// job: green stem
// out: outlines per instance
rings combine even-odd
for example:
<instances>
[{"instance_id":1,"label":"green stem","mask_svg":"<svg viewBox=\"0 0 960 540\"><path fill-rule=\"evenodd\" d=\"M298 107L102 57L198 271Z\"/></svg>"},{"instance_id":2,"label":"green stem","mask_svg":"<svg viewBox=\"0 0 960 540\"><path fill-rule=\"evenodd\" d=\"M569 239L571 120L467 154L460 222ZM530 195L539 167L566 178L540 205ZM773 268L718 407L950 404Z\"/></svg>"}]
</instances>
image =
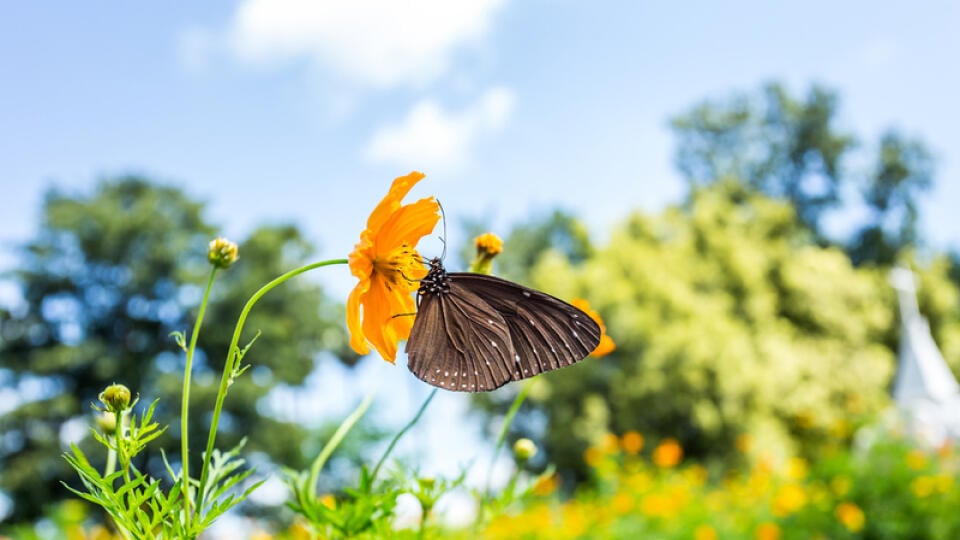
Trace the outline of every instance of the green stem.
<instances>
[{"instance_id":1,"label":"green stem","mask_svg":"<svg viewBox=\"0 0 960 540\"><path fill-rule=\"evenodd\" d=\"M360 405L343 421L312 464L307 484L314 499L319 495L315 492L320 473L325 463L353 426L360 420L372 403L374 395L370 395L362 401Z\"/></svg>"},{"instance_id":2,"label":"green stem","mask_svg":"<svg viewBox=\"0 0 960 540\"><path fill-rule=\"evenodd\" d=\"M116 471L117 459L117 452L116 448L112 447L108 447L108 452L104 475L105 477L111 475ZM119 442L116 435L116 426L114 429L114 447L118 446ZM116 413L115 416L116 419Z\"/></svg>"},{"instance_id":3,"label":"green stem","mask_svg":"<svg viewBox=\"0 0 960 540\"><path fill-rule=\"evenodd\" d=\"M371 473L371 485L375 480L378 473L384 463L401 437L418 422L427 407L439 390L435 387L428 397L421 406L416 414L411 421L402 428L396 435L391 442L383 455Z\"/></svg>"},{"instance_id":4,"label":"green stem","mask_svg":"<svg viewBox=\"0 0 960 540\"><path fill-rule=\"evenodd\" d=\"M125 483L129 483L128 457L126 454L125 443L123 439L123 413L118 411L113 414L115 414L115 431L114 436L118 459L124 475Z\"/></svg>"},{"instance_id":5,"label":"green stem","mask_svg":"<svg viewBox=\"0 0 960 540\"><path fill-rule=\"evenodd\" d=\"M237 322L227 354L213 413L205 452L203 458L199 492L201 497L204 492L209 473L210 461L216 438L219 421L228 387L234 376L235 363L240 360L237 347L242 329L250 310L260 298L272 289L293 277L313 269L336 264L348 264L348 259L333 259L310 264L290 271L276 278L259 289L248 301L244 307ZM198 508L202 505L203 501L199 499Z\"/></svg>"},{"instance_id":6,"label":"green stem","mask_svg":"<svg viewBox=\"0 0 960 540\"><path fill-rule=\"evenodd\" d=\"M478 526L484 520L484 502L490 495L490 487L492 479L492 473L500 452L506 440L509 428L514 418L522 404L525 400L532 386L533 381L529 379L524 382L522 387L505 416L503 426L500 432L487 475L485 490L481 493L481 503L478 511L477 522Z\"/></svg>"},{"instance_id":7,"label":"green stem","mask_svg":"<svg viewBox=\"0 0 960 540\"><path fill-rule=\"evenodd\" d=\"M525 381L521 390L516 397L505 417L503 426L498 438L490 468L488 471L486 486L486 492L489 493L493 467L505 442L509 428L520 407L525 400L529 392L532 385L532 380Z\"/></svg>"},{"instance_id":8,"label":"green stem","mask_svg":"<svg viewBox=\"0 0 960 540\"><path fill-rule=\"evenodd\" d=\"M185 504L184 511L184 529L189 531L193 512L192 497L190 490L189 459L189 437L188 419L192 364L197 342L217 270L217 266L212 266L206 289L204 295L192 333L190 343L186 353L183 383L181 413L181 482Z\"/></svg>"}]
</instances>

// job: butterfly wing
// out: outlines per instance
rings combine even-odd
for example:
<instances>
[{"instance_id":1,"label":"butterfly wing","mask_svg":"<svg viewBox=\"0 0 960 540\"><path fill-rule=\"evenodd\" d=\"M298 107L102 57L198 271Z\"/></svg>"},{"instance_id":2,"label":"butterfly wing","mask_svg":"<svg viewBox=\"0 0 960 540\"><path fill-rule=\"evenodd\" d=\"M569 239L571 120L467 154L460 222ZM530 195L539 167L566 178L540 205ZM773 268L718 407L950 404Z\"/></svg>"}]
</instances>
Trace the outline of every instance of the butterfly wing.
<instances>
[{"instance_id":1,"label":"butterfly wing","mask_svg":"<svg viewBox=\"0 0 960 540\"><path fill-rule=\"evenodd\" d=\"M574 364L589 355L599 343L601 332L597 323L581 310L555 297L494 276L471 273L449 273L448 277L452 289L462 288L471 291L503 318L509 331L511 342L516 353L512 361L507 366L512 380L518 380Z\"/></svg>"},{"instance_id":2,"label":"butterfly wing","mask_svg":"<svg viewBox=\"0 0 960 540\"><path fill-rule=\"evenodd\" d=\"M490 304L468 289L451 282L450 292L445 294L426 294L421 296L418 312L406 346L408 368L421 380L431 385L449 390L471 392L495 390L512 379L511 367L517 355L511 344L511 336L506 321Z\"/></svg>"}]
</instances>

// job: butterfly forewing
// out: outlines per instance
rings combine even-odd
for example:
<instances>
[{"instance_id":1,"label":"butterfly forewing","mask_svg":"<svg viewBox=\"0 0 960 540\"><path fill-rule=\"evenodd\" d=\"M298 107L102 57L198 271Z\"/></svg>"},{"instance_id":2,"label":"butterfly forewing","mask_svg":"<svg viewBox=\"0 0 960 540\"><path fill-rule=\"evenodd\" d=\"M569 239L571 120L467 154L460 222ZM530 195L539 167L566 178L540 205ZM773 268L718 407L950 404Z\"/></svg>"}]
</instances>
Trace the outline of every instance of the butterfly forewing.
<instances>
[{"instance_id":1,"label":"butterfly forewing","mask_svg":"<svg viewBox=\"0 0 960 540\"><path fill-rule=\"evenodd\" d=\"M446 273L438 259L434 259L427 277L422 280L419 292L419 309L406 347L409 369L419 378L429 384L450 390L472 392L493 390L512 380L522 379L570 365L586 357L599 344L600 330L597 324L581 310L554 297L493 276L469 273Z\"/></svg>"},{"instance_id":2,"label":"butterfly forewing","mask_svg":"<svg viewBox=\"0 0 960 540\"><path fill-rule=\"evenodd\" d=\"M450 390L472 392L494 390L512 379L508 367L514 362L516 355L511 344L510 333L502 316L487 303L469 290L453 287L448 294L422 296L416 320L406 347L409 369L419 378L429 384Z\"/></svg>"}]
</instances>

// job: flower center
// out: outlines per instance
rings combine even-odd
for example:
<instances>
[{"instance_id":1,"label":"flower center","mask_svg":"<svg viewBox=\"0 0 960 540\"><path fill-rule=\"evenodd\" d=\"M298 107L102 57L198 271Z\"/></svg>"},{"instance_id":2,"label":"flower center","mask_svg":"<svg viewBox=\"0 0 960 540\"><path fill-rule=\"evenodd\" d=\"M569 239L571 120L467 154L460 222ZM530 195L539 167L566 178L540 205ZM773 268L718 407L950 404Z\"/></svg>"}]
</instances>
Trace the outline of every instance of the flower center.
<instances>
[{"instance_id":1,"label":"flower center","mask_svg":"<svg viewBox=\"0 0 960 540\"><path fill-rule=\"evenodd\" d=\"M373 260L374 274L378 274L383 278L388 290L392 290L393 287L399 287L410 291L417 286L415 282L424 276L425 270L416 251L404 242L397 248L382 256L378 256Z\"/></svg>"}]
</instances>

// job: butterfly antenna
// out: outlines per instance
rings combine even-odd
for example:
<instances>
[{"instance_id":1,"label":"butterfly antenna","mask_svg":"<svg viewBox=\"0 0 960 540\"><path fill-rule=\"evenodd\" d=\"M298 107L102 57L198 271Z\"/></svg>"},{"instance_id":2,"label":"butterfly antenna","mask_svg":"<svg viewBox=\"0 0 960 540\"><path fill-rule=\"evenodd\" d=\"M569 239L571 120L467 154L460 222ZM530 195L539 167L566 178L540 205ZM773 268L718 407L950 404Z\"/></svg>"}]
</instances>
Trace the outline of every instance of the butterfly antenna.
<instances>
[{"instance_id":1,"label":"butterfly antenna","mask_svg":"<svg viewBox=\"0 0 960 540\"><path fill-rule=\"evenodd\" d=\"M445 213L442 206L438 198L437 203L440 210L442 220L443 230L442 236L439 237L443 245L442 253L440 259L445 260L447 245L445 240L446 232L446 224Z\"/></svg>"}]
</instances>

